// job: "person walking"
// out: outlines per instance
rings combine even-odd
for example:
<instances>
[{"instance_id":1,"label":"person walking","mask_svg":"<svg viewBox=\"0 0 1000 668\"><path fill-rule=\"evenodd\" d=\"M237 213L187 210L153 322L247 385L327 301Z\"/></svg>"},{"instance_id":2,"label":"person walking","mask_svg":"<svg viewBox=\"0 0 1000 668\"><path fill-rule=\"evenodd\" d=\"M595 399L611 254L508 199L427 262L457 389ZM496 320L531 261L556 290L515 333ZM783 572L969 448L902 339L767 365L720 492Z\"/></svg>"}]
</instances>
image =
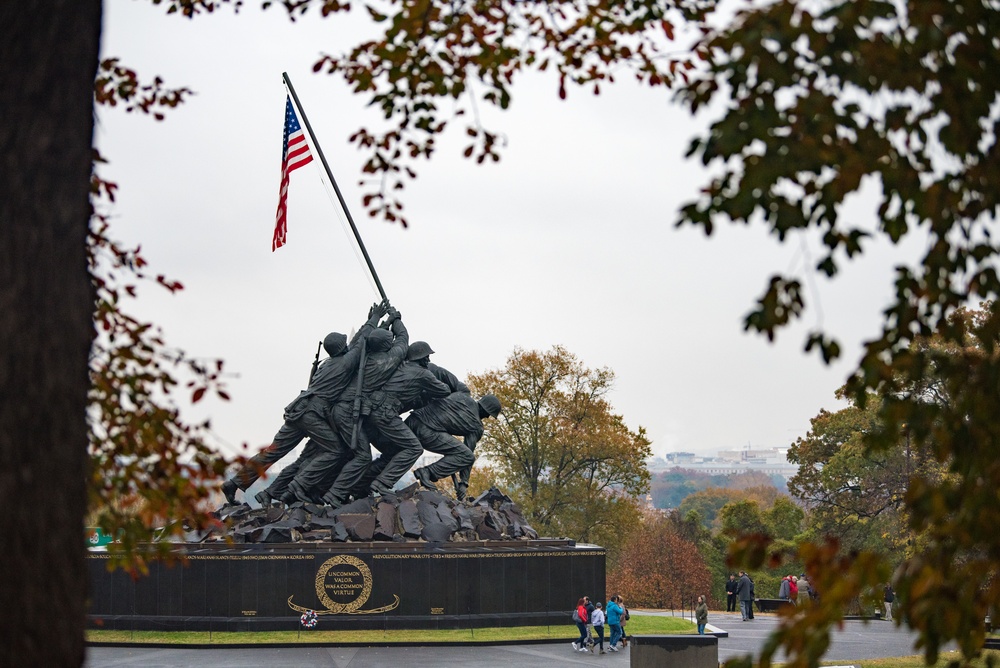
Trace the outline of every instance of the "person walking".
<instances>
[{"instance_id":1,"label":"person walking","mask_svg":"<svg viewBox=\"0 0 1000 668\"><path fill-rule=\"evenodd\" d=\"M703 596L699 595L697 598L697 605L695 609L695 617L699 635L704 635L708 619L708 607Z\"/></svg>"},{"instance_id":2,"label":"person walking","mask_svg":"<svg viewBox=\"0 0 1000 668\"><path fill-rule=\"evenodd\" d=\"M620 624L622 628L622 633L620 641L623 648L628 647L628 638L626 630L626 626L630 618L630 614L626 604L625 603L623 598L619 594L617 602L623 608Z\"/></svg>"},{"instance_id":3,"label":"person walking","mask_svg":"<svg viewBox=\"0 0 1000 668\"><path fill-rule=\"evenodd\" d=\"M884 597L885 619L888 621L892 621L892 608L895 598L894 591L891 584L887 583L884 588Z\"/></svg>"},{"instance_id":4,"label":"person walking","mask_svg":"<svg viewBox=\"0 0 1000 668\"><path fill-rule=\"evenodd\" d=\"M752 590L752 583L749 577L743 570L739 572L740 577L737 588L737 594L740 602L742 621L749 621L751 617L753 597Z\"/></svg>"},{"instance_id":5,"label":"person walking","mask_svg":"<svg viewBox=\"0 0 1000 668\"><path fill-rule=\"evenodd\" d=\"M609 651L618 652L617 646L622 637L622 633L621 618L624 611L622 607L618 602L619 598L616 593L608 601L606 608L606 620L610 628Z\"/></svg>"},{"instance_id":6,"label":"person walking","mask_svg":"<svg viewBox=\"0 0 1000 668\"><path fill-rule=\"evenodd\" d=\"M589 650L594 646L594 642L593 638L595 633L592 622L590 620L596 608L596 607L588 595L584 597L584 604L587 611L588 620L586 630L587 642L586 646Z\"/></svg>"},{"instance_id":7,"label":"person walking","mask_svg":"<svg viewBox=\"0 0 1000 668\"><path fill-rule=\"evenodd\" d=\"M737 609L737 587L738 583L734 574L730 574L727 582L726 583L727 605L727 612L735 612Z\"/></svg>"},{"instance_id":8,"label":"person walking","mask_svg":"<svg viewBox=\"0 0 1000 668\"><path fill-rule=\"evenodd\" d=\"M597 633L598 639L599 654L605 654L604 647L604 631L605 615L602 609L602 603L599 601L595 603L595 608L590 618L591 623L594 629Z\"/></svg>"},{"instance_id":9,"label":"person walking","mask_svg":"<svg viewBox=\"0 0 1000 668\"><path fill-rule=\"evenodd\" d=\"M577 626L580 635L578 640L571 643L575 651L586 651L588 614L585 605L585 598L580 598L574 612L573 619Z\"/></svg>"}]
</instances>

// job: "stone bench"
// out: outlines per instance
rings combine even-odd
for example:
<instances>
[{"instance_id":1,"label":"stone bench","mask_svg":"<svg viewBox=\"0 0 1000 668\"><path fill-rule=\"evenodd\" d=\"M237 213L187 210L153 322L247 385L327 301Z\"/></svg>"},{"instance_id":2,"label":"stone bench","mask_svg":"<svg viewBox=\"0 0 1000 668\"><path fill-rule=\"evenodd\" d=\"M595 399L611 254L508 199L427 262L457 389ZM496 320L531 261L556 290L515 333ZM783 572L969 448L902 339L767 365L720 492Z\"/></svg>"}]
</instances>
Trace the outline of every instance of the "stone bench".
<instances>
[{"instance_id":1,"label":"stone bench","mask_svg":"<svg viewBox=\"0 0 1000 668\"><path fill-rule=\"evenodd\" d=\"M686 668L719 668L718 651L718 640L715 636L692 634L688 635L630 635L630 668L658 668L664 666L682 666Z\"/></svg>"},{"instance_id":2,"label":"stone bench","mask_svg":"<svg viewBox=\"0 0 1000 668\"><path fill-rule=\"evenodd\" d=\"M758 611L762 612L777 612L781 607L794 605L791 601L784 599L772 599L758 598L756 601Z\"/></svg>"}]
</instances>

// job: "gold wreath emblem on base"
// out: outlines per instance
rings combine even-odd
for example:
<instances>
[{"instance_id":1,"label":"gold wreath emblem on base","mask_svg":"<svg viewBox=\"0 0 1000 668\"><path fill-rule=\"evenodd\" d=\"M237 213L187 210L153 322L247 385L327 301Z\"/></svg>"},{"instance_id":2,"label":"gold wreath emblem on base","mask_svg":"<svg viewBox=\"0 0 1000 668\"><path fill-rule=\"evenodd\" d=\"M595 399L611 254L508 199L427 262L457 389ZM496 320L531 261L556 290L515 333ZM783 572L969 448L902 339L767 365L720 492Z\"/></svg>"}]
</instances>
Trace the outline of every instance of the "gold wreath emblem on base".
<instances>
[{"instance_id":1,"label":"gold wreath emblem on base","mask_svg":"<svg viewBox=\"0 0 1000 668\"><path fill-rule=\"evenodd\" d=\"M369 614L385 612L398 607L400 599L397 595L393 595L394 600L391 604L374 609L366 610L359 609L368 601L372 587L372 578L370 569L365 563L356 557L348 555L339 555L329 559L321 565L317 573L315 583L318 600L328 609L315 611L317 615L340 614ZM325 591L325 582L327 574L333 566L347 564L357 569L363 580L363 586L362 590L356 599L350 603L342 604L333 601ZM288 607L300 612L304 612L310 609L296 605L292 601L293 595L288 598Z\"/></svg>"}]
</instances>

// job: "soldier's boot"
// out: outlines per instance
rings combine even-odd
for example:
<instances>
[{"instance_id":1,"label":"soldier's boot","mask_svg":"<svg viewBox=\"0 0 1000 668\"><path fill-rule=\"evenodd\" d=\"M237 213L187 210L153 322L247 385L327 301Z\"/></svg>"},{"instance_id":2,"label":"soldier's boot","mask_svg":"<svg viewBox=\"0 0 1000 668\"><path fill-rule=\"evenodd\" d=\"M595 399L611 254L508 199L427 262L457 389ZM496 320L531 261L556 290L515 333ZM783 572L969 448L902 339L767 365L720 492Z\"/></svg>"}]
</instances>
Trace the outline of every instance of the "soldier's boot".
<instances>
[{"instance_id":1,"label":"soldier's boot","mask_svg":"<svg viewBox=\"0 0 1000 668\"><path fill-rule=\"evenodd\" d=\"M340 508L342 506L346 503L346 500L339 497L335 495L328 491L322 497L322 502L327 505L334 509Z\"/></svg>"},{"instance_id":2,"label":"soldier's boot","mask_svg":"<svg viewBox=\"0 0 1000 668\"><path fill-rule=\"evenodd\" d=\"M288 486L288 492L284 495L283 500L290 497L290 501L284 501L288 504L298 501L306 503L310 503L314 502L312 498L304 487L296 480L292 480Z\"/></svg>"},{"instance_id":3,"label":"soldier's boot","mask_svg":"<svg viewBox=\"0 0 1000 668\"><path fill-rule=\"evenodd\" d=\"M384 483L378 480L376 480L371 484L370 489L371 496L385 496L394 494L393 489Z\"/></svg>"},{"instance_id":4,"label":"soldier's boot","mask_svg":"<svg viewBox=\"0 0 1000 668\"><path fill-rule=\"evenodd\" d=\"M260 503L261 507L265 508L269 507L272 503L272 498L270 494L267 489L265 489L257 493L256 493L254 498Z\"/></svg>"},{"instance_id":5,"label":"soldier's boot","mask_svg":"<svg viewBox=\"0 0 1000 668\"><path fill-rule=\"evenodd\" d=\"M239 489L237 483L232 479L227 479L222 485L222 491L226 498L228 504L236 505L236 500L235 496L238 489Z\"/></svg>"},{"instance_id":6,"label":"soldier's boot","mask_svg":"<svg viewBox=\"0 0 1000 668\"><path fill-rule=\"evenodd\" d=\"M434 482L428 469L424 467L414 469L413 473L418 482L424 487L431 490L437 491L438 489Z\"/></svg>"}]
</instances>

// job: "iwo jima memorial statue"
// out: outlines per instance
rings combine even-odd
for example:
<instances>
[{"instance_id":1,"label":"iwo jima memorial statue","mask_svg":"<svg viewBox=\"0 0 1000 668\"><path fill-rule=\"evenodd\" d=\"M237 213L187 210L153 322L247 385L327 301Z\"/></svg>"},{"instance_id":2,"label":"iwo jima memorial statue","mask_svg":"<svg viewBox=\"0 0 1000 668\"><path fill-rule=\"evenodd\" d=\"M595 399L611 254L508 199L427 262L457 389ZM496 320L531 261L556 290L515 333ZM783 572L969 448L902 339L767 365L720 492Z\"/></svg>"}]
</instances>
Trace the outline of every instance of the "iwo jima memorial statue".
<instances>
[{"instance_id":1,"label":"iwo jima memorial statue","mask_svg":"<svg viewBox=\"0 0 1000 668\"><path fill-rule=\"evenodd\" d=\"M88 556L91 579L90 626L109 629L156 630L277 630L298 628L304 612L324 629L459 628L567 623L569 606L583 593L605 590L605 549L564 539L539 539L510 498L495 488L470 499L467 494L476 443L484 434L483 420L501 417L502 403L490 393L476 399L455 375L429 361L433 350L425 341L412 342L400 314L389 302L325 159L313 141L382 298L350 341L338 331L327 334L320 344L329 357L314 360L308 385L284 410L284 421L273 440L221 485L227 502L217 513L225 528L194 536L173 548L186 557L185 567L152 563L148 576L138 578L105 569L106 554L92 550ZM314 136L286 74L289 96L286 107L281 199L273 249L284 243L284 199L290 171L312 160L294 110L298 107L309 135ZM307 438L302 453L254 497L260 508L250 506L242 493ZM412 471L416 482L400 490L395 487L426 450L442 457ZM437 487L436 481L452 478L456 499Z\"/></svg>"}]
</instances>

